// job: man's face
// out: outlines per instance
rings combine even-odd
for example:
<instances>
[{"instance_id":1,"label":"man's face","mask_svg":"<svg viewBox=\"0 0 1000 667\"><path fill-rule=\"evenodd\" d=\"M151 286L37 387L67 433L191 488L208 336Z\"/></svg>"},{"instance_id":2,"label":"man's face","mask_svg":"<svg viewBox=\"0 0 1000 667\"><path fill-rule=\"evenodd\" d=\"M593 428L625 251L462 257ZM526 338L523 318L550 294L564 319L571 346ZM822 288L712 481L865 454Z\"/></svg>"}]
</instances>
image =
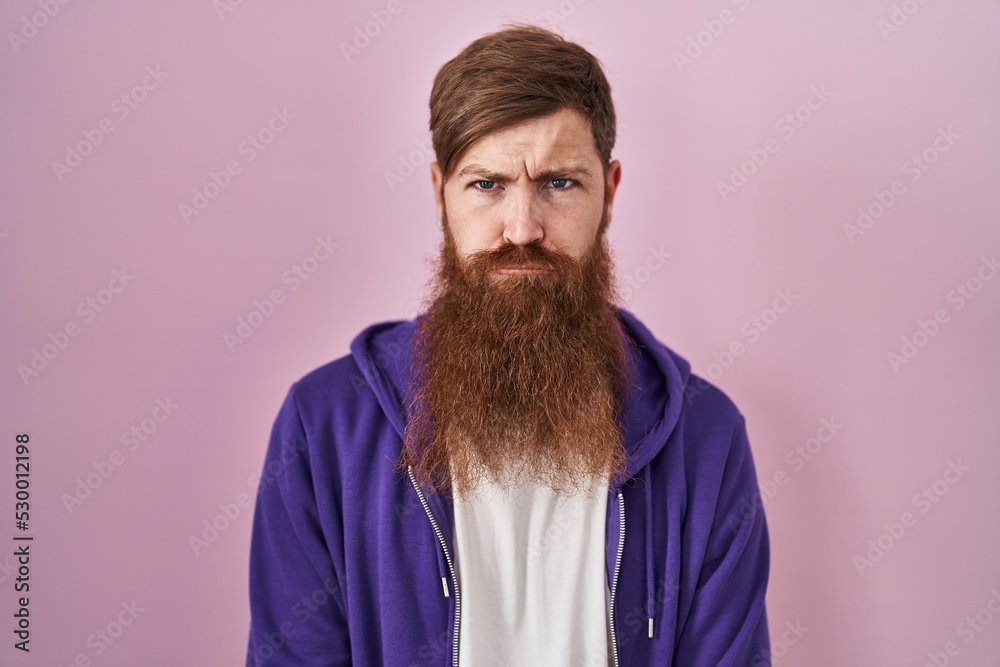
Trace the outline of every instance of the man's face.
<instances>
[{"instance_id":1,"label":"man's face","mask_svg":"<svg viewBox=\"0 0 1000 667\"><path fill-rule=\"evenodd\" d=\"M621 174L620 162L612 161L605 175L588 120L579 112L566 108L549 116L528 121L483 137L469 148L442 189L443 177L439 163L434 162L431 167L439 215L447 220L459 255L463 260L475 251L492 250L506 244L523 245L535 243L545 250L561 251L579 262L596 239L603 216L610 216L614 196ZM494 274L540 274L541 270L515 266L495 269Z\"/></svg>"}]
</instances>

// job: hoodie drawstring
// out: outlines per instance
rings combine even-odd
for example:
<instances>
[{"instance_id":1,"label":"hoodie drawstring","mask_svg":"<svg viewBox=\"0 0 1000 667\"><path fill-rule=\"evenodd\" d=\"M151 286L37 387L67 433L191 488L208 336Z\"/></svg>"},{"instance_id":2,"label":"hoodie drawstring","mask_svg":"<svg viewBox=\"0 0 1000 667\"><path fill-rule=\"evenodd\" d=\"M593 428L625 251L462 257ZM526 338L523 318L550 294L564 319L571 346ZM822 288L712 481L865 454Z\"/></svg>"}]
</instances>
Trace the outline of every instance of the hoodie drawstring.
<instances>
[{"instance_id":1,"label":"hoodie drawstring","mask_svg":"<svg viewBox=\"0 0 1000 667\"><path fill-rule=\"evenodd\" d=\"M440 548L435 549L437 557L439 569L439 577L442 582L444 597L450 597L447 572L442 549Z\"/></svg>"},{"instance_id":2,"label":"hoodie drawstring","mask_svg":"<svg viewBox=\"0 0 1000 667\"><path fill-rule=\"evenodd\" d=\"M648 630L648 637L653 638L654 592L653 564L653 527L651 515L652 509L652 491L650 487L650 467L648 463L644 468L645 505L646 563L647 600Z\"/></svg>"},{"instance_id":3,"label":"hoodie drawstring","mask_svg":"<svg viewBox=\"0 0 1000 667\"><path fill-rule=\"evenodd\" d=\"M445 598L450 597L447 562L445 560L444 552L439 543L437 550L436 548L435 551L437 557L439 573L439 577L441 581L443 589L443 594Z\"/></svg>"}]
</instances>

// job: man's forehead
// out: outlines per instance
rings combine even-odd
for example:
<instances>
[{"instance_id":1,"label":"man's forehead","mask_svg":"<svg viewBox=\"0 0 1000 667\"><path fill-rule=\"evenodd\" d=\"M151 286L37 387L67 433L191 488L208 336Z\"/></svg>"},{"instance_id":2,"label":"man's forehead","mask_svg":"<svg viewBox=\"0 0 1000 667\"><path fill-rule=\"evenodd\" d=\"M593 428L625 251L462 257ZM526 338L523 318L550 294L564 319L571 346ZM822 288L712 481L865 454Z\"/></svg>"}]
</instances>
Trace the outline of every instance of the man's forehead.
<instances>
[{"instance_id":1,"label":"man's forehead","mask_svg":"<svg viewBox=\"0 0 1000 667\"><path fill-rule=\"evenodd\" d=\"M587 119L577 112L570 110L563 110L550 116L532 120L488 134L473 144L459 162L457 170L458 175L486 169L520 169L526 166L530 171L560 169L589 170L600 158Z\"/></svg>"},{"instance_id":2,"label":"man's forehead","mask_svg":"<svg viewBox=\"0 0 1000 667\"><path fill-rule=\"evenodd\" d=\"M512 157L508 159L488 159L476 162L463 162L456 174L456 178L472 175L479 176L489 176L501 173L520 172L523 168L527 170L529 174L540 173L554 173L572 175L593 176L590 161L576 158L556 157L549 159L532 159L524 160L519 157Z\"/></svg>"}]
</instances>

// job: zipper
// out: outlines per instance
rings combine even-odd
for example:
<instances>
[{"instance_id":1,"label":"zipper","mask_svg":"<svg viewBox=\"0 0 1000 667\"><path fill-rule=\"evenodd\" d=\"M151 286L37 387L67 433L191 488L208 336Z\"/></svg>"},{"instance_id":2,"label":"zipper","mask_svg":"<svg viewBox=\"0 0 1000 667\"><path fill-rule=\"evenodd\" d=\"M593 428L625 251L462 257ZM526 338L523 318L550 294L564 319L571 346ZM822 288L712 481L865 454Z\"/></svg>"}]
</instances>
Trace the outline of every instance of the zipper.
<instances>
[{"instance_id":1,"label":"zipper","mask_svg":"<svg viewBox=\"0 0 1000 667\"><path fill-rule=\"evenodd\" d=\"M459 630L461 615L460 594L451 557L439 526L431 511L423 493L416 483L412 470L412 464L408 468L409 478L431 523L444 552L448 567L451 575L455 593L455 621L453 635L453 658L452 663L454 667L458 667ZM444 584L444 596L448 597L447 585Z\"/></svg>"},{"instance_id":2,"label":"zipper","mask_svg":"<svg viewBox=\"0 0 1000 667\"><path fill-rule=\"evenodd\" d=\"M619 659L614 621L614 612L615 598L624 543L625 529L625 511L624 507L623 494L619 490L618 495L620 523L619 542L616 556L610 600L609 618L610 622L613 655L614 659L614 666L618 667L619 663Z\"/></svg>"}]
</instances>

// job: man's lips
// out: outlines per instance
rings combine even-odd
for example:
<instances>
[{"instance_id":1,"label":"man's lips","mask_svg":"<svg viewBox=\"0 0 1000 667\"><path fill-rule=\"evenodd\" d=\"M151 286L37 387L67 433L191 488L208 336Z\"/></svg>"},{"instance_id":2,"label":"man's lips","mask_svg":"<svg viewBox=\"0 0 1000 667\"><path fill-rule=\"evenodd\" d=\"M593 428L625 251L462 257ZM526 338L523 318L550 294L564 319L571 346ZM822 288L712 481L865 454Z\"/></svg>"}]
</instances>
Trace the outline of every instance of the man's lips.
<instances>
[{"instance_id":1,"label":"man's lips","mask_svg":"<svg viewBox=\"0 0 1000 667\"><path fill-rule=\"evenodd\" d=\"M503 267L494 270L498 273L510 275L538 275L551 272L550 269L543 267L530 266L528 267Z\"/></svg>"}]
</instances>

